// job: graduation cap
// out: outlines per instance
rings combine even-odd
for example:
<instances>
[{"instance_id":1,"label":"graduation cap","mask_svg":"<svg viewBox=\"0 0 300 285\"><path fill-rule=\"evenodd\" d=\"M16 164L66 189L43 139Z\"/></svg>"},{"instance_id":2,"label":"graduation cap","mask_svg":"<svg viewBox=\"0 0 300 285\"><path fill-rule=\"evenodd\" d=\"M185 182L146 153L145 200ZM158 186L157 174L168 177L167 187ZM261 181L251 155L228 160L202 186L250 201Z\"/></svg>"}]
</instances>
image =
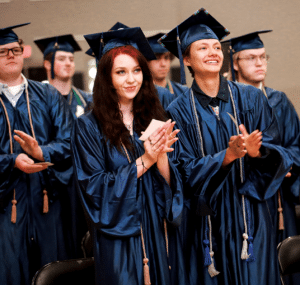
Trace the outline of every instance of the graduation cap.
<instances>
[{"instance_id":1,"label":"graduation cap","mask_svg":"<svg viewBox=\"0 0 300 285\"><path fill-rule=\"evenodd\" d=\"M112 31L124 28L129 28L129 27L125 25L120 22L118 22L114 25L108 30L109 32ZM89 48L85 53L90 56L95 57L95 53L94 55L92 48Z\"/></svg>"},{"instance_id":2,"label":"graduation cap","mask_svg":"<svg viewBox=\"0 0 300 285\"><path fill-rule=\"evenodd\" d=\"M160 53L158 54L167 53L168 51L168 50L160 44L159 45L158 41L162 36L168 32L169 31L148 31L150 32L145 32L145 34L150 45L154 53ZM149 35L146 34L148 33Z\"/></svg>"},{"instance_id":3,"label":"graduation cap","mask_svg":"<svg viewBox=\"0 0 300 285\"><path fill-rule=\"evenodd\" d=\"M51 78L54 79L54 63L55 55L57 51L62 51L69 52L73 53L77 51L81 51L80 47L74 38L72 34L69 34L65 35L57 36L36 40L34 41L38 48L42 51L44 55L44 59L48 54L53 53L51 63Z\"/></svg>"},{"instance_id":4,"label":"graduation cap","mask_svg":"<svg viewBox=\"0 0 300 285\"><path fill-rule=\"evenodd\" d=\"M4 45L9 43L18 42L19 38L18 37L13 30L13 29L24 26L30 24L30 22L26 23L20 24L12 26L11 26L4 28L0 29L0 45Z\"/></svg>"},{"instance_id":5,"label":"graduation cap","mask_svg":"<svg viewBox=\"0 0 300 285\"><path fill-rule=\"evenodd\" d=\"M235 81L235 77L233 65L233 54L238 52L241 51L251 49L257 49L265 47L262 41L259 36L259 34L271 32L273 30L260 30L262 31L258 31L246 34L238 37L232 38L226 41L221 42L224 43L229 43L230 55L231 66L232 80Z\"/></svg>"},{"instance_id":6,"label":"graduation cap","mask_svg":"<svg viewBox=\"0 0 300 285\"><path fill-rule=\"evenodd\" d=\"M114 48L122 46L130 45L134 47L140 51L144 55L147 60L152 60L156 58L147 40L140 27L133 28L123 28L113 31L98 33L94 34L84 35L85 38L92 50L96 58L99 62L103 54Z\"/></svg>"},{"instance_id":7,"label":"graduation cap","mask_svg":"<svg viewBox=\"0 0 300 285\"><path fill-rule=\"evenodd\" d=\"M208 13L208 11L203 8L201 8L192 15L168 33L159 39L158 42L172 53L179 58L180 62L181 70L181 83L186 84L183 61L182 52L183 54L189 45L196 41L204 39L216 39L220 41L222 39L230 33L230 32Z\"/></svg>"}]
</instances>

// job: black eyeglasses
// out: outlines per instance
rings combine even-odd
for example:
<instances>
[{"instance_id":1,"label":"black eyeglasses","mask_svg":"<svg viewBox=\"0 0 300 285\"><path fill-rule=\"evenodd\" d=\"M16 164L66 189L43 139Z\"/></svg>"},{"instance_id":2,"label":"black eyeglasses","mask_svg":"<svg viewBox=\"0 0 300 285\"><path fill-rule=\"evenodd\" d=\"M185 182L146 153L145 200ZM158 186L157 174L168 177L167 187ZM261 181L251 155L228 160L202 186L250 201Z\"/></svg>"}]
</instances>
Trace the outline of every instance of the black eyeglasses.
<instances>
[{"instance_id":1,"label":"black eyeglasses","mask_svg":"<svg viewBox=\"0 0 300 285\"><path fill-rule=\"evenodd\" d=\"M15 47L10 49L3 48L5 49L0 49L0 57L3 57L8 55L10 50L11 52L12 50L13 55L22 55L23 53L23 47Z\"/></svg>"}]
</instances>

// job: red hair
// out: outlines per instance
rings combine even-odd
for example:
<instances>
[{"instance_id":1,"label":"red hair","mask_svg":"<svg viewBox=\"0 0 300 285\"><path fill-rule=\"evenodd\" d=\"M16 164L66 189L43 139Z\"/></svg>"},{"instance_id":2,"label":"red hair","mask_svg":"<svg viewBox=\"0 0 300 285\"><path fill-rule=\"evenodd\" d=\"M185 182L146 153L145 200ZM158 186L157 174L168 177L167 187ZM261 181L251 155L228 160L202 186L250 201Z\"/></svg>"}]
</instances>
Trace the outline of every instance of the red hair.
<instances>
[{"instance_id":1,"label":"red hair","mask_svg":"<svg viewBox=\"0 0 300 285\"><path fill-rule=\"evenodd\" d=\"M119 109L119 101L117 93L113 85L111 76L114 60L118 55L123 54L129 55L137 61L143 73L143 82L141 87L133 102L134 130L139 135L141 135L141 131L144 131L152 119L163 120L167 118L164 110L160 103L158 96L148 65L146 58L136 49L132 46L128 45L111 49L103 55L98 64L98 68L93 91L93 99L94 103L93 108L93 112L97 119L103 133L107 141L109 140L111 146L116 146L121 152L121 140L126 147L126 148L133 151L133 147L129 132L125 126L122 119L122 114Z\"/></svg>"}]
</instances>

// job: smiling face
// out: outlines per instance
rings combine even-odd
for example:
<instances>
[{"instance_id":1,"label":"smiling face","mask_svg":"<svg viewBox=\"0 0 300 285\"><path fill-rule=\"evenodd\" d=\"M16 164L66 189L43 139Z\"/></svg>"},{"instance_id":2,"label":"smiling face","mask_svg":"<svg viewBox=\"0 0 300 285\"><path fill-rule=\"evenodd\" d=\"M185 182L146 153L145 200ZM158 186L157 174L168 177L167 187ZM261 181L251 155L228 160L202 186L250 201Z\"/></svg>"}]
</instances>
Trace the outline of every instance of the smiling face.
<instances>
[{"instance_id":1,"label":"smiling face","mask_svg":"<svg viewBox=\"0 0 300 285\"><path fill-rule=\"evenodd\" d=\"M119 99L120 103L127 103L133 100L138 93L142 85L143 79L143 75L141 67L139 65L138 61L129 55L125 54L120 54L115 57L111 73L112 83L115 89Z\"/></svg>"},{"instance_id":2,"label":"smiling face","mask_svg":"<svg viewBox=\"0 0 300 285\"><path fill-rule=\"evenodd\" d=\"M12 78L17 78L21 76L21 74L23 66L23 55L14 55L10 50L7 56L0 57L0 81L5 82ZM0 45L0 49L10 49L15 48L20 46L18 42L14 42L12 43L7 44L3 45Z\"/></svg>"},{"instance_id":3,"label":"smiling face","mask_svg":"<svg viewBox=\"0 0 300 285\"><path fill-rule=\"evenodd\" d=\"M184 64L191 67L195 73L195 77L200 76L205 76L208 74L212 74L219 73L221 69L223 62L223 53L221 47L221 45L219 41L215 39L204 39L193 42L190 46L189 54L184 57Z\"/></svg>"},{"instance_id":4,"label":"smiling face","mask_svg":"<svg viewBox=\"0 0 300 285\"><path fill-rule=\"evenodd\" d=\"M239 52L237 58L234 62L234 68L237 73L237 80L240 82L256 86L261 82L265 80L267 69L267 64L265 48L261 48L257 49L253 49L245 50Z\"/></svg>"}]
</instances>

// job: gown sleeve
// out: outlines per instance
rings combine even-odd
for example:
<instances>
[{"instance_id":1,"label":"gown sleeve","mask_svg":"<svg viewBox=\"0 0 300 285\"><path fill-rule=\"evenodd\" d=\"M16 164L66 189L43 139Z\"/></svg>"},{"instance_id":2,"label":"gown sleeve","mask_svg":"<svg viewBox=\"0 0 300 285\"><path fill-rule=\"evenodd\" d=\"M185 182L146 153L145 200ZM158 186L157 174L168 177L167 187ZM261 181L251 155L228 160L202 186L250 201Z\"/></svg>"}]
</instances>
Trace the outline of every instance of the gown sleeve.
<instances>
[{"instance_id":1,"label":"gown sleeve","mask_svg":"<svg viewBox=\"0 0 300 285\"><path fill-rule=\"evenodd\" d=\"M94 226L103 233L113 236L123 237L136 235L140 235L140 221L139 212L137 204L137 173L135 161L128 164L127 158L121 155L113 159L120 160L124 160L124 164L114 169L108 166L109 147L106 143L104 138L99 130L95 121L90 121L84 114L75 122L72 135L72 147L75 175L79 188L79 192L83 205L89 216Z\"/></svg>"},{"instance_id":2,"label":"gown sleeve","mask_svg":"<svg viewBox=\"0 0 300 285\"><path fill-rule=\"evenodd\" d=\"M248 112L240 113L241 122L244 123L249 134L257 129L261 131L263 136L261 149L262 157L260 158L251 158L246 155L244 166L245 166L245 181L239 189L239 193L245 195L249 196L260 201L263 201L273 196L279 188L286 174L292 165L292 160L288 151L281 146L281 141L278 123L276 119L275 115L266 98L261 91L255 88L251 88L248 98L255 98L254 106L252 110Z\"/></svg>"}]
</instances>

